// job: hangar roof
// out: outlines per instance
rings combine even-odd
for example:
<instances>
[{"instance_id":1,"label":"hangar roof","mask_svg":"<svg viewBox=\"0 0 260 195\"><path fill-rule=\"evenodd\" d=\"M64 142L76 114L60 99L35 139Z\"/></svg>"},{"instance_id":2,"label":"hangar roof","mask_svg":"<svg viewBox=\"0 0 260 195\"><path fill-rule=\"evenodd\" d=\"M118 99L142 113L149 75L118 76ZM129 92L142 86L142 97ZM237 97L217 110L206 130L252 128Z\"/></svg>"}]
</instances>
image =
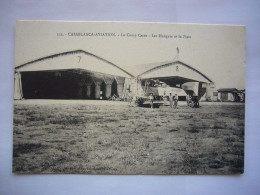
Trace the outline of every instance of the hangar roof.
<instances>
[{"instance_id":1,"label":"hangar roof","mask_svg":"<svg viewBox=\"0 0 260 195\"><path fill-rule=\"evenodd\" d=\"M76 50L52 55L37 59L33 61L17 66L15 70L19 72L28 71L58 70L78 69L87 70L85 71L95 72L130 78L131 77L138 77L142 79L147 79L151 78L162 79L171 83L173 78L177 79L178 78L183 80L183 82L191 81L212 82L209 78L196 69L180 61L168 61L157 63L148 64L126 67L122 68L109 61L102 58L91 53L81 50Z\"/></svg>"},{"instance_id":2,"label":"hangar roof","mask_svg":"<svg viewBox=\"0 0 260 195\"><path fill-rule=\"evenodd\" d=\"M205 75L196 69L180 61L166 61L164 62L156 63L139 65L126 67L125 70L126 70L132 74L141 78L141 79L156 78L165 78L169 79L170 77L181 78L181 77L186 79L193 80L197 80L209 83L214 82Z\"/></svg>"},{"instance_id":3,"label":"hangar roof","mask_svg":"<svg viewBox=\"0 0 260 195\"><path fill-rule=\"evenodd\" d=\"M15 67L15 70L19 72L28 71L35 71L58 70L79 69L87 70L89 71L102 73L119 76L124 77L133 77L133 75L129 73L120 67L111 62L93 54L82 50L74 50L76 51L71 51L52 55L37 59L33 61Z\"/></svg>"}]
</instances>

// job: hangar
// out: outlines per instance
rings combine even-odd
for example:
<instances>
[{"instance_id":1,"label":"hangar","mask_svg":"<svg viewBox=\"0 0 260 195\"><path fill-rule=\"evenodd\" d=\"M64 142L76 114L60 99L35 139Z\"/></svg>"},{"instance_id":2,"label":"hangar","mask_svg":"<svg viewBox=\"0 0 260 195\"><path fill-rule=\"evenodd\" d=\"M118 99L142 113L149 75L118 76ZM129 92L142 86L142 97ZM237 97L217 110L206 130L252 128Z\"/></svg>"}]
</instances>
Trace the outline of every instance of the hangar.
<instances>
[{"instance_id":1,"label":"hangar","mask_svg":"<svg viewBox=\"0 0 260 195\"><path fill-rule=\"evenodd\" d=\"M122 68L109 61L88 52L81 50L76 50L57 54L38 59L15 67L15 84L14 99L108 99L115 95L124 99L130 93L140 96L146 96L148 92L147 88L157 88L170 87L184 90L189 95L201 97L212 97L215 86L212 80L194 68L180 61L176 60L160 63L140 65Z\"/></svg>"},{"instance_id":2,"label":"hangar","mask_svg":"<svg viewBox=\"0 0 260 195\"><path fill-rule=\"evenodd\" d=\"M125 78L130 78L134 76L131 74L114 64L102 58L82 50L77 50L53 55L42 58L20 65L15 68L15 86L14 99L90 99L100 99L100 97L106 99L110 98L114 94L120 97L124 86Z\"/></svg>"},{"instance_id":3,"label":"hangar","mask_svg":"<svg viewBox=\"0 0 260 195\"><path fill-rule=\"evenodd\" d=\"M166 88L168 87L175 88L176 93L182 93L178 89L184 90L186 94L193 96L198 96L200 100L204 95L204 98L209 98L213 96L213 92L215 88L215 85L213 81L199 71L192 67L178 60L174 60L160 63L148 64L141 65L128 67L126 69L137 78L141 81L141 86L146 86L147 80L151 88L152 87L157 87L161 88L158 90L159 95L162 96L164 90L160 90L162 88ZM166 84L166 86L161 85L155 81L159 81L162 83ZM156 82L151 82L151 80L154 81Z\"/></svg>"},{"instance_id":4,"label":"hangar","mask_svg":"<svg viewBox=\"0 0 260 195\"><path fill-rule=\"evenodd\" d=\"M238 90L235 88L222 88L217 90L218 94L218 99L221 101L226 102L230 101L233 102L240 102L238 101L244 102L245 100L245 90Z\"/></svg>"}]
</instances>

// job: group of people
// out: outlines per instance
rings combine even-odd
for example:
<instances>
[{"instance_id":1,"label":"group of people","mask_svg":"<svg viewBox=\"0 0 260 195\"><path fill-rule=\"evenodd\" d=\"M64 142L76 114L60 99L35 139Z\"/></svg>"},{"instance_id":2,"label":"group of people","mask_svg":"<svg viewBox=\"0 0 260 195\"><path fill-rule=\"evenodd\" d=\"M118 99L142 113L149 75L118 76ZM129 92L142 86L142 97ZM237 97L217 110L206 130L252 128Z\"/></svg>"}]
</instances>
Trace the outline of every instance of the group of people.
<instances>
[{"instance_id":1,"label":"group of people","mask_svg":"<svg viewBox=\"0 0 260 195\"><path fill-rule=\"evenodd\" d=\"M164 101L164 105L168 104L166 103L169 96L170 107L173 108L175 108L176 109L178 105L178 95L176 94L173 96L171 92L168 97L166 94L166 92L164 92L163 101ZM154 97L152 93L149 95L149 99L151 107L151 108L155 107L153 105Z\"/></svg>"},{"instance_id":2,"label":"group of people","mask_svg":"<svg viewBox=\"0 0 260 195\"><path fill-rule=\"evenodd\" d=\"M164 105L168 104L167 103L168 100L170 104L171 109L172 108L175 108L176 109L178 105L178 95L176 94L174 95L173 96L171 92L168 97L166 94L166 93L165 91L163 97ZM136 97L131 94L133 93L129 92L127 100L129 105L130 106L131 106L133 101L136 101ZM154 108L154 97L153 93L150 93L150 95L148 97L151 107L152 108ZM168 99L169 96L169 101Z\"/></svg>"},{"instance_id":3,"label":"group of people","mask_svg":"<svg viewBox=\"0 0 260 195\"><path fill-rule=\"evenodd\" d=\"M178 104L178 95L177 94L173 95L171 92L168 97L166 94L166 92L164 92L163 101L164 99L164 105L168 104L166 103L169 96L170 107L173 108L177 108Z\"/></svg>"}]
</instances>

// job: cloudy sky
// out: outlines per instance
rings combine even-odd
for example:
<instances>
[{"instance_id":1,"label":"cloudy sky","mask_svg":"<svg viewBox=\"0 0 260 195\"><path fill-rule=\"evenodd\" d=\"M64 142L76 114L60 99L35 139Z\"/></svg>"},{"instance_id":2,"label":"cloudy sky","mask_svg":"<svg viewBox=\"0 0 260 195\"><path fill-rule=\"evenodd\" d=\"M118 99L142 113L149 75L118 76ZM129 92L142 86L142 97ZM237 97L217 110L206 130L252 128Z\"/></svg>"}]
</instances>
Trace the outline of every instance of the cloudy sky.
<instances>
[{"instance_id":1,"label":"cloudy sky","mask_svg":"<svg viewBox=\"0 0 260 195\"><path fill-rule=\"evenodd\" d=\"M112 62L121 67L131 66L135 66L139 64L150 64L173 60L177 52L176 48L179 47L179 60L197 69L214 81L217 88L221 88L234 87L240 89L245 89L245 26L199 25L179 24L157 23L130 23L108 22L104 23L100 22L92 22L88 23L80 22L31 22L18 22L16 28L16 41L15 66L43 57L64 52L81 49L94 54ZM106 36L99 34L95 33L107 33ZM77 34L77 36L70 36Z\"/></svg>"}]
</instances>

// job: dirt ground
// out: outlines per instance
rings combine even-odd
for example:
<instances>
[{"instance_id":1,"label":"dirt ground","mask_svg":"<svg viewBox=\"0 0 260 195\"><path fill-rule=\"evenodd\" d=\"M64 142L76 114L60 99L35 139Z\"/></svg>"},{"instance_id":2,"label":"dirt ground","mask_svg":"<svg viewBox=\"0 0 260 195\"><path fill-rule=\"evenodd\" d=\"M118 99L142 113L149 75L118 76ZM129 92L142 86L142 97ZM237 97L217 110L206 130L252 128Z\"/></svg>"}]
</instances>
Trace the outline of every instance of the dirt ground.
<instances>
[{"instance_id":1,"label":"dirt ground","mask_svg":"<svg viewBox=\"0 0 260 195\"><path fill-rule=\"evenodd\" d=\"M244 104L230 103L202 103L200 108L188 108L184 102L176 109L172 109L168 106L162 106L153 109L145 107L130 107L124 102L98 101L78 101L26 100L26 101L14 101L13 161L13 172L18 173L76 173L99 174L236 174L243 173L244 157Z\"/></svg>"}]
</instances>

